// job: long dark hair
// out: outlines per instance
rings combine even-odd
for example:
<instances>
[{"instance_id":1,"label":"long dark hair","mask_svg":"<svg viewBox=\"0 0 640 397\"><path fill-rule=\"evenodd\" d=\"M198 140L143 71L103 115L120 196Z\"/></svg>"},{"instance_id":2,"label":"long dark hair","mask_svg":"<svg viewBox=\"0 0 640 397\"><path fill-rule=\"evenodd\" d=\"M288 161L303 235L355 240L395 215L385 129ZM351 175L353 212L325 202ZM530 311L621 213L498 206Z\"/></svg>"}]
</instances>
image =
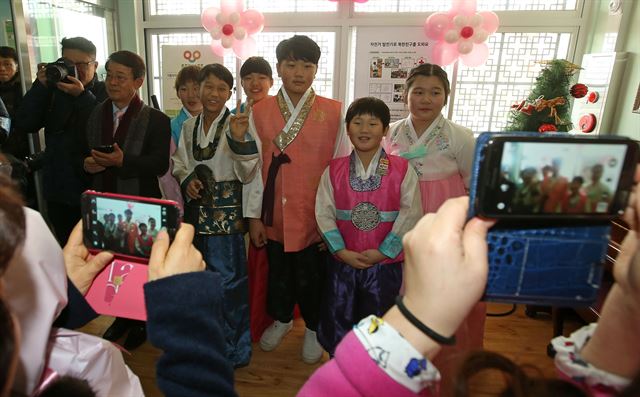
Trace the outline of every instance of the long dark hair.
<instances>
[{"instance_id":1,"label":"long dark hair","mask_svg":"<svg viewBox=\"0 0 640 397\"><path fill-rule=\"evenodd\" d=\"M0 393L4 392L11 380L9 378L11 365L12 365L16 352L16 340L15 327L13 322L13 318L4 300L0 299Z\"/></svg>"},{"instance_id":2,"label":"long dark hair","mask_svg":"<svg viewBox=\"0 0 640 397\"><path fill-rule=\"evenodd\" d=\"M538 371L538 377L527 374L526 368L536 372L534 367L524 367L499 354L485 351L470 353L461 365L454 387L453 397L468 397L472 395L471 381L474 376L486 370L497 370L503 375L506 382L506 387L496 395L500 397L528 397L551 396L574 397L590 397L585 391L572 383L558 379L543 377Z\"/></svg>"},{"instance_id":3,"label":"long dark hair","mask_svg":"<svg viewBox=\"0 0 640 397\"><path fill-rule=\"evenodd\" d=\"M16 248L24 241L26 230L23 202L15 187L14 183L6 176L0 174L0 276L2 276L15 252ZM1 153L0 158L5 158Z\"/></svg>"}]
</instances>

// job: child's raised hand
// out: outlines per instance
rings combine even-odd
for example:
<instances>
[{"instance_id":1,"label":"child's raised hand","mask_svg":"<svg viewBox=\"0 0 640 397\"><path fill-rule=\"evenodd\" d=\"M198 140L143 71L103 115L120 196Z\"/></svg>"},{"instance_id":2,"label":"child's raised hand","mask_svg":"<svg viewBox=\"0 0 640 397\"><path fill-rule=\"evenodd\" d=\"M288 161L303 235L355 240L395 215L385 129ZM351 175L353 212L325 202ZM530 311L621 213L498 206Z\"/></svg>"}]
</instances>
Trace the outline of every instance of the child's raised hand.
<instances>
[{"instance_id":1,"label":"child's raised hand","mask_svg":"<svg viewBox=\"0 0 640 397\"><path fill-rule=\"evenodd\" d=\"M356 269L364 269L368 268L373 265L368 262L368 258L363 254L345 249L342 249L335 254L344 262L350 266Z\"/></svg>"},{"instance_id":2,"label":"child's raised hand","mask_svg":"<svg viewBox=\"0 0 640 397\"><path fill-rule=\"evenodd\" d=\"M251 110L252 105L252 101L248 98L244 111L241 111L241 100L237 100L236 113L230 117L230 129L232 138L237 141L241 142L245 142L245 135L248 129L249 123L249 118Z\"/></svg>"}]
</instances>

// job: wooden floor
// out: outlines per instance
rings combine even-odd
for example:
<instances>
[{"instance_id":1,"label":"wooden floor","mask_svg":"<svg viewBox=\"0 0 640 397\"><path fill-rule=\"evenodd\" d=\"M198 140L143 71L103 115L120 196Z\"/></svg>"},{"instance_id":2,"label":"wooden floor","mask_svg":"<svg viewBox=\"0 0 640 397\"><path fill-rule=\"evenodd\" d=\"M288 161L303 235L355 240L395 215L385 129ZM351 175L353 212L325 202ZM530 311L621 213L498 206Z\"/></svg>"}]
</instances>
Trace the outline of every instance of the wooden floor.
<instances>
[{"instance_id":1,"label":"wooden floor","mask_svg":"<svg viewBox=\"0 0 640 397\"><path fill-rule=\"evenodd\" d=\"M249 366L236 370L235 375L236 389L240 397L258 396L263 397L281 397L294 396L305 381L320 364L311 366L303 363L300 357L304 327L302 320L296 320L293 331L286 337L284 342L276 351L268 353L262 352L258 346L254 345L253 356ZM515 313L506 317L487 317L485 332L485 349L501 353L519 363L527 363L537 367L545 376L554 376L553 361L546 356L546 347L552 336L552 324L550 316L540 314L535 320L524 315L524 306L519 306ZM155 362L160 352L147 342L129 355L125 354L125 360L133 371L140 378L147 397L163 396L155 384ZM494 374L486 374L479 377L474 384L474 394L481 396L488 396L502 386L502 378ZM100 317L83 328L85 332L96 335L101 335L111 322L111 318ZM488 304L488 313L506 312L512 306L499 304ZM577 319L571 317L565 324L565 335L581 326ZM327 360L326 353L323 361Z\"/></svg>"}]
</instances>

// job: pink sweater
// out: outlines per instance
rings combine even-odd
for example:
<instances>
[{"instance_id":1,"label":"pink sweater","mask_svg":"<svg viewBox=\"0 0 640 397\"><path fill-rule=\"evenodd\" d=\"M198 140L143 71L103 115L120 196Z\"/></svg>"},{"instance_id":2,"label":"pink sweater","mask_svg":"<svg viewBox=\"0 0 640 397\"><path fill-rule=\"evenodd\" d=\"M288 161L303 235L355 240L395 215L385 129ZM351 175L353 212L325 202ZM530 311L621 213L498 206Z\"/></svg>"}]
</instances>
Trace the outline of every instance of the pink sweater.
<instances>
[{"instance_id":1,"label":"pink sweater","mask_svg":"<svg viewBox=\"0 0 640 397\"><path fill-rule=\"evenodd\" d=\"M384 395L388 397L419 396L437 396L431 393L430 388L426 388L421 392L417 394L398 383L378 367L352 330L343 339L336 349L335 358L326 363L313 374L298 393L298 397L325 397L376 396Z\"/></svg>"},{"instance_id":2,"label":"pink sweater","mask_svg":"<svg viewBox=\"0 0 640 397\"><path fill-rule=\"evenodd\" d=\"M382 325L383 321L370 316L359 323L353 330L347 334L337 348L334 359L326 363L313 374L298 393L298 397L336 397L385 396L392 397L415 396L439 396L439 382L440 376L431 363L421 359L416 366L416 360L409 358L418 351L406 350L409 343L394 330L390 331L388 325ZM569 337L556 337L552 342L557 352L555 362L559 377L585 389L591 395L601 397L613 396L630 384L628 380L598 369L580 359L579 351L597 326L593 324L575 332Z\"/></svg>"}]
</instances>

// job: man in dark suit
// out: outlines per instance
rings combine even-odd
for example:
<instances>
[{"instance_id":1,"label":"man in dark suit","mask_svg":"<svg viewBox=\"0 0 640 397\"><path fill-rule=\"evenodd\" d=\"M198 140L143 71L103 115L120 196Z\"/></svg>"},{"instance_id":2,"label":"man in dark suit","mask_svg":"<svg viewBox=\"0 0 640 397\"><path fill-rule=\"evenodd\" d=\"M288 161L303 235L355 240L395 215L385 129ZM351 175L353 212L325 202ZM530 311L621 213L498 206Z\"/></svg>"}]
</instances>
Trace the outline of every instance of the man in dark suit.
<instances>
[{"instance_id":1,"label":"man in dark suit","mask_svg":"<svg viewBox=\"0 0 640 397\"><path fill-rule=\"evenodd\" d=\"M170 119L163 113L144 104L136 93L144 81L146 67L141 57L131 51L119 51L110 55L106 63L107 76L106 83L108 99L94 109L88 120L86 134L90 151L84 160L84 168L86 172L93 175L92 187L99 191L158 198L162 197L157 179L167 171L169 165ZM123 346L129 350L134 349L145 341L146 333L143 322L117 318L104 334L104 338L110 340L118 339L131 329ZM101 147L110 146L109 151Z\"/></svg>"}]
</instances>

